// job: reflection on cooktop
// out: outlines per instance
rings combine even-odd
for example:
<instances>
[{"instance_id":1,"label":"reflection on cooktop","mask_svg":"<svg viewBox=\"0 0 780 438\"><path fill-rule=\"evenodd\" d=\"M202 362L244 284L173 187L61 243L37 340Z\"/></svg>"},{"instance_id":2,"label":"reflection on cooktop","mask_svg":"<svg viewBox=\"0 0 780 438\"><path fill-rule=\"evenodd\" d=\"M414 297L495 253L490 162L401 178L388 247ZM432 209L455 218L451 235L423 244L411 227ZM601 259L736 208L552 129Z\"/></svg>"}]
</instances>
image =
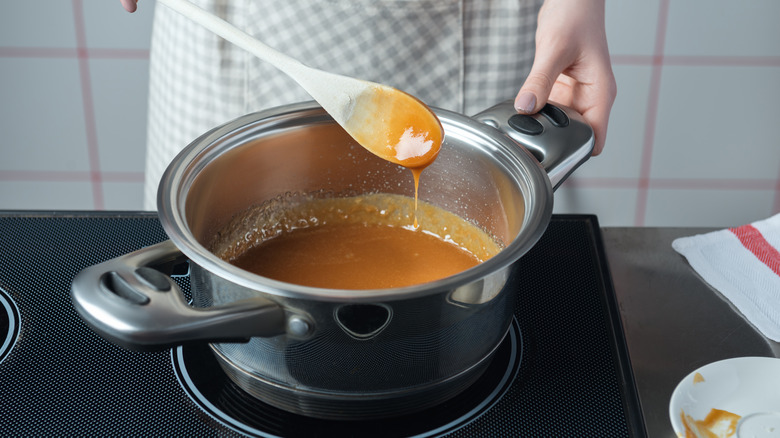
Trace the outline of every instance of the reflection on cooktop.
<instances>
[{"instance_id":1,"label":"reflection on cooktop","mask_svg":"<svg viewBox=\"0 0 780 438\"><path fill-rule=\"evenodd\" d=\"M0 362L2 362L8 354L14 344L19 333L19 327L20 323L19 312L10 296L4 290L0 289Z\"/></svg>"},{"instance_id":2,"label":"reflection on cooktop","mask_svg":"<svg viewBox=\"0 0 780 438\"><path fill-rule=\"evenodd\" d=\"M513 322L507 335L497 350L490 364L482 376L472 385L459 395L435 407L416 413L383 420L356 421L323 420L290 413L266 404L246 393L224 374L209 347L203 344L183 346L172 351L174 367L180 384L196 404L225 425L244 433L256 436L312 437L324 434L329 436L416 437L437 436L456 429L473 420L492 407L515 381L522 359L522 339L517 323Z\"/></svg>"}]
</instances>

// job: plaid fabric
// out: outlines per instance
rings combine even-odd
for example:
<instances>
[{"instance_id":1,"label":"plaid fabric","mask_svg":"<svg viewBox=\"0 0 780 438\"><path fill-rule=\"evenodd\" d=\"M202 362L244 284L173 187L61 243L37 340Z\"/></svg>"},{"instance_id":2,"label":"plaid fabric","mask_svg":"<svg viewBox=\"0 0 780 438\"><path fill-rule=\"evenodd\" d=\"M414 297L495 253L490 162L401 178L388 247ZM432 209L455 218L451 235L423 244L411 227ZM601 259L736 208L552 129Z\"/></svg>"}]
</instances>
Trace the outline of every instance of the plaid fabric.
<instances>
[{"instance_id":1,"label":"plaid fabric","mask_svg":"<svg viewBox=\"0 0 780 438\"><path fill-rule=\"evenodd\" d=\"M410 93L432 106L472 114L501 101L513 98L529 70L533 59L536 17L542 0L190 0L244 30L270 46L316 68L390 85ZM150 64L150 84L145 191L145 208L156 210L156 193L162 172L179 151L197 137L212 128L244 114L288 103L311 100L310 96L293 81L270 65L235 47L160 4L155 13Z\"/></svg>"}]
</instances>

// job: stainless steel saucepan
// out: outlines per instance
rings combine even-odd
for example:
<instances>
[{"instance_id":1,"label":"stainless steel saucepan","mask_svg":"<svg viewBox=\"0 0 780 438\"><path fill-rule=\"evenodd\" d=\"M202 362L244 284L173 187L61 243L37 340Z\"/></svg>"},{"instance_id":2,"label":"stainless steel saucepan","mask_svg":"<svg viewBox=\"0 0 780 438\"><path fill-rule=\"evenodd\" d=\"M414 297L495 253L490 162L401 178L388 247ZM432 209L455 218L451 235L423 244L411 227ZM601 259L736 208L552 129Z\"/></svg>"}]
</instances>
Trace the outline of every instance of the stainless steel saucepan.
<instances>
[{"instance_id":1,"label":"stainless steel saucepan","mask_svg":"<svg viewBox=\"0 0 780 438\"><path fill-rule=\"evenodd\" d=\"M265 204L302 196L351 196L368 193L387 193L414 196L411 172L375 157L359 146L315 103L296 104L247 115L208 132L186 147L171 163L161 181L158 194L159 218L170 240L85 269L72 282L72 302L83 319L100 335L127 348L165 347L192 341L208 341L226 373L242 388L267 403L292 412L321 418L360 419L387 417L422 410L458 394L481 375L509 328L516 300L523 297L523 283L513 275L514 263L536 243L546 228L552 212L554 188L591 155L593 132L576 111L554 104L534 116L518 116L508 101L472 117L435 109L446 134L439 158L423 172L419 198L477 224L503 244L503 251L477 266L448 278L409 287L373 290L337 290L306 287L272 280L242 270L216 257L210 247L226 228L241 235L240 215ZM165 268L180 260L189 261L192 300L189 304Z\"/></svg>"}]
</instances>

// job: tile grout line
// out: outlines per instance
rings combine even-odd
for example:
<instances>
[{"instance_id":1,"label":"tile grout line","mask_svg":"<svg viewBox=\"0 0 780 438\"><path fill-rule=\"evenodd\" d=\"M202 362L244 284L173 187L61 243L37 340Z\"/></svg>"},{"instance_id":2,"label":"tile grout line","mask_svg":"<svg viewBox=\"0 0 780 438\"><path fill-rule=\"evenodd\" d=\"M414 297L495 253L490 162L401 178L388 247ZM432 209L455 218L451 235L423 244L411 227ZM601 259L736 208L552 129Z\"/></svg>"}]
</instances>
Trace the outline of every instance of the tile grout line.
<instances>
[{"instance_id":1,"label":"tile grout line","mask_svg":"<svg viewBox=\"0 0 780 438\"><path fill-rule=\"evenodd\" d=\"M77 46L79 70L80 77L87 144L89 165L94 209L99 210L104 209L104 197L97 139L97 129L96 124L89 66L89 59L86 41L83 5L83 0L72 0Z\"/></svg>"},{"instance_id":2,"label":"tile grout line","mask_svg":"<svg viewBox=\"0 0 780 438\"><path fill-rule=\"evenodd\" d=\"M674 55L663 55L663 66L694 67L780 67L780 56L726 56L692 55L688 56ZM656 63L657 55L637 55L611 54L610 57L613 65L634 66L651 66Z\"/></svg>"},{"instance_id":3,"label":"tile grout line","mask_svg":"<svg viewBox=\"0 0 780 438\"><path fill-rule=\"evenodd\" d=\"M92 172L88 171L66 171L44 170L0 170L0 181L54 182L92 182ZM144 183L144 172L122 171L100 171L101 182L119 182Z\"/></svg>"},{"instance_id":4,"label":"tile grout line","mask_svg":"<svg viewBox=\"0 0 780 438\"><path fill-rule=\"evenodd\" d=\"M0 47L0 58L49 58L53 59L62 58L71 59L78 58L80 55L77 48L54 47L15 47L8 46L4 47ZM89 59L132 59L149 60L149 49L132 49L110 48L99 49L94 48L89 50Z\"/></svg>"},{"instance_id":5,"label":"tile grout line","mask_svg":"<svg viewBox=\"0 0 780 438\"><path fill-rule=\"evenodd\" d=\"M771 214L774 215L780 212L780 172L778 172L778 176L775 182L775 184L774 191L775 189L774 201Z\"/></svg>"},{"instance_id":6,"label":"tile grout line","mask_svg":"<svg viewBox=\"0 0 780 438\"><path fill-rule=\"evenodd\" d=\"M651 77L646 116L644 137L640 165L640 173L637 188L638 189L634 222L636 226L643 226L646 218L650 181L651 166L652 162L654 137L657 119L658 105L660 97L660 87L664 58L665 37L669 10L669 0L662 0L660 3Z\"/></svg>"}]
</instances>

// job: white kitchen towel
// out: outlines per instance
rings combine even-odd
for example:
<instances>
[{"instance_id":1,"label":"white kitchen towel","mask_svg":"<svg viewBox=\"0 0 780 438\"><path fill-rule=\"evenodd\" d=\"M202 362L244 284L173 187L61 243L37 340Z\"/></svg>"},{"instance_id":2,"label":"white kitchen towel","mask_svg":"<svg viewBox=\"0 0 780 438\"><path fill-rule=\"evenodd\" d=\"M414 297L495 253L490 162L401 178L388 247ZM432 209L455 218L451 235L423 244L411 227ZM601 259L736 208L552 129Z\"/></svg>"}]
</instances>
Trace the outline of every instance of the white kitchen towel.
<instances>
[{"instance_id":1,"label":"white kitchen towel","mask_svg":"<svg viewBox=\"0 0 780 438\"><path fill-rule=\"evenodd\" d=\"M686 258L691 266L703 279L727 298L744 316L750 322L768 338L780 342L780 250L780 213L764 220L741 226L688 237L679 238L673 241L672 247Z\"/></svg>"}]
</instances>

